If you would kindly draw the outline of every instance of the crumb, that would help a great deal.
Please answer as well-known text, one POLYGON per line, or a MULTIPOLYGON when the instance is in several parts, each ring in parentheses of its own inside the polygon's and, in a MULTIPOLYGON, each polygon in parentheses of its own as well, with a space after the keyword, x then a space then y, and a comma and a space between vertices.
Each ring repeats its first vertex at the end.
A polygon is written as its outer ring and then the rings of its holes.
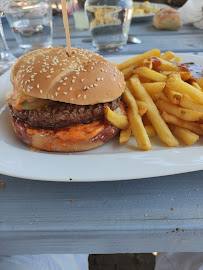
POLYGON ((75 203, 75 200, 71 200, 71 203, 75 203))
POLYGON ((0 189, 4 188, 5 185, 2 181, 0 184, 0 189))
POLYGON ((171 208, 172 211, 176 210, 174 209, 176 208, 171 208))
POLYGON ((145 218, 147 215, 148 214, 144 214, 145 218))
POLYGON ((200 191, 197 189, 193 190, 196 191, 200 191))

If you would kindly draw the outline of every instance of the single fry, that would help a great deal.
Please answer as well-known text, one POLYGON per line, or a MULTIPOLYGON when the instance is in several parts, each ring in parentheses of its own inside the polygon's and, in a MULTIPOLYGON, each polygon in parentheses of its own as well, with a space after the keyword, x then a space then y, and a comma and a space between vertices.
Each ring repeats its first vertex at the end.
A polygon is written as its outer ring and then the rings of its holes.
POLYGON ((133 96, 128 88, 126 86, 126 88, 123 94, 122 93, 122 98, 127 106, 128 107, 127 109, 128 117, 132 131, 133 134, 135 138, 139 148, 142 150, 149 150, 151 149, 151 145, 150 141, 143 124, 140 116, 138 113, 138 109, 137 104, 133 96))
POLYGON ((173 124, 177 126, 184 127, 182 128, 188 129, 195 133, 195 134, 202 135, 203 135, 203 124, 201 124, 194 122, 183 120, 179 118, 164 111, 162 111, 161 114, 164 119, 167 123, 173 124))
POLYGON ((148 105, 146 104, 147 103, 139 100, 136 100, 136 101, 138 108, 138 112, 140 116, 143 116, 146 112, 148 108, 148 105))
POLYGON ((131 66, 123 70, 122 71, 122 72, 126 81, 128 79, 133 75, 133 69, 134 71, 135 67, 136 66, 132 65, 131 66))
POLYGON ((175 91, 167 87, 165 87, 163 91, 167 98, 174 104, 180 104, 180 102, 183 96, 180 92, 175 91))
POLYGON ((157 133, 163 142, 172 147, 173 146, 177 146, 178 142, 172 134, 170 130, 160 115, 158 110, 156 106, 150 96, 140 82, 138 77, 137 76, 133 76, 130 80, 133 87, 133 96, 141 100, 146 102, 148 106, 148 110, 147 110, 146 114, 148 118, 152 124, 157 133))
POLYGON ((152 99, 155 103, 158 99, 159 101, 160 95, 160 93, 156 94, 155 94, 151 96, 152 99))
POLYGON ((160 93, 164 88, 166 84, 165 82, 154 82, 152 83, 142 83, 142 84, 147 91, 150 95, 150 96, 156 94, 160 93))
POLYGON ((166 86, 170 88, 183 94, 187 94, 193 99, 197 102, 203 105, 203 93, 202 91, 187 83, 179 79, 174 79, 171 74, 170 76, 169 74, 169 79, 167 81, 166 86))
POLYGON ((162 59, 168 61, 173 61, 171 60, 175 59, 176 56, 175 56, 174 52, 170 51, 168 51, 164 53, 159 57, 162 59))
POLYGON ((180 57, 176 57, 172 60, 169 60, 177 63, 181 63, 182 62, 182 58, 180 57))
POLYGON ((200 86, 203 91, 203 78, 198 78, 200 79, 197 79, 196 83, 200 86))
POLYGON ((131 128, 130 126, 126 129, 124 129, 120 131, 120 135, 119 140, 120 145, 126 144, 129 140, 131 135, 131 128))
POLYGON ((198 104, 192 99, 187 95, 183 95, 182 100, 181 98, 180 105, 181 107, 190 109, 203 113, 203 105, 198 104))
POLYGON ((122 63, 117 66, 120 71, 121 69, 121 71, 127 68, 132 65, 133 65, 137 66, 139 63, 140 62, 147 58, 154 56, 160 57, 161 53, 160 50, 156 49, 154 49, 152 50, 147 52, 136 56, 122 63))
POLYGON ((143 77, 149 79, 153 81, 160 82, 166 82, 167 80, 167 76, 150 69, 146 67, 142 67, 135 69, 133 72, 133 73, 143 77))
POLYGON ((159 97, 160 99, 165 101, 169 103, 171 102, 166 95, 162 92, 161 92, 159 97))
POLYGON ((144 126, 149 137, 150 138, 155 136, 156 134, 156 132, 152 125, 146 125, 148 126, 144 126))
POLYGON ((105 108, 105 118, 113 125, 121 129, 127 129, 129 125, 128 119, 127 116, 123 115, 120 115, 111 110, 107 105, 105 108))
POLYGON ((203 90, 202 89, 197 82, 193 81, 191 85, 199 89, 199 90, 203 90))
POLYGON ((198 121, 196 122, 203 120, 203 114, 199 112, 189 109, 182 108, 176 105, 168 103, 162 100, 158 100, 156 103, 156 105, 159 110, 168 112, 168 113, 176 116, 184 120, 189 121, 198 121))
POLYGON ((174 134, 182 140, 185 145, 189 146, 195 143, 199 138, 199 136, 191 131, 189 130, 178 126, 170 125, 170 128, 174 134))
POLYGON ((157 57, 153 57, 149 59, 151 60, 153 65, 153 69, 155 69, 160 71, 164 71, 181 72, 190 72, 190 71, 185 65, 171 62, 157 57))

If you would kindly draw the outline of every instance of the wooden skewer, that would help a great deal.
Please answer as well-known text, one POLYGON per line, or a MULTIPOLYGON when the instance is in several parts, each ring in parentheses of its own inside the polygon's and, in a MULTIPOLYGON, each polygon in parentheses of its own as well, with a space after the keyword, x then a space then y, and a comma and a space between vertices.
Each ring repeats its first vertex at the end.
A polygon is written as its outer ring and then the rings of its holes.
POLYGON ((66 0, 61 0, 62 8, 63 22, 65 30, 66 35, 67 51, 68 54, 70 58, 71 55, 71 44, 70 39, 69 26, 68 17, 67 13, 66 0))

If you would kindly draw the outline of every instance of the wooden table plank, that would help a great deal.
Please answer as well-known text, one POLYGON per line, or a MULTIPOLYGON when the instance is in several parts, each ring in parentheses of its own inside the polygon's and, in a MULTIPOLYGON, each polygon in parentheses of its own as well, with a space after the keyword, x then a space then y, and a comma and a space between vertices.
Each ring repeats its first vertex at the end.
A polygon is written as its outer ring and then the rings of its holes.
POLYGON ((112 182, 84 183, 61 183, 45 182, 17 179, 1 175, 1 181, 5 182, 5 187, 0 190, 0 254, 22 254, 29 251, 35 253, 38 249, 39 253, 55 252, 59 253, 68 252, 104 253, 127 252, 178 251, 203 251, 202 243, 203 239, 203 191, 202 171, 198 172, 158 178, 112 182), (123 244, 118 245, 119 241, 123 244), (18 241, 22 243, 17 245, 18 241))

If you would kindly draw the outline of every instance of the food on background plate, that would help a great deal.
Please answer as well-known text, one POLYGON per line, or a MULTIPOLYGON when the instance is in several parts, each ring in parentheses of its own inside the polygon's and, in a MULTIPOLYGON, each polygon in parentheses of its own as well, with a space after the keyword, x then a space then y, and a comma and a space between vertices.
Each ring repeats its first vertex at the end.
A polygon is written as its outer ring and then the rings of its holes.
MULTIPOLYGON (((199 135, 203 135, 203 90, 202 86, 203 76, 203 66, 198 65, 198 74, 193 70, 188 69, 194 66, 194 70, 197 65, 187 64, 182 64, 182 59, 170 51, 162 54, 159 50, 155 49, 136 56, 116 66, 123 72, 126 82, 126 87, 121 99, 126 103, 129 127, 125 119, 126 129, 114 122, 117 125, 122 129, 120 133, 120 144, 122 145, 128 142, 132 131, 138 144, 138 148, 142 150, 151 150, 151 144, 148 139, 152 137, 157 133, 162 141, 168 146, 178 146, 179 144, 177 137, 186 145, 191 145, 199 139, 199 135), (138 104, 141 102, 146 105, 146 110, 141 113, 138 104), (197 74, 198 78, 193 76, 197 74)), ((107 119, 111 122, 111 119, 106 115, 107 119)), ((119 123, 119 118, 115 117, 119 123)))
POLYGON ((18 138, 28 145, 35 148, 48 151, 71 152, 89 150, 100 146, 114 138, 120 129, 104 119, 104 110, 106 106, 115 111, 125 114, 125 108, 121 104, 121 96, 125 87, 125 82, 122 73, 113 65, 99 55, 86 50, 72 48, 72 53, 71 57, 68 56, 65 48, 59 47, 54 47, 33 51, 20 57, 16 62, 12 68, 11 75, 11 81, 13 85, 13 90, 9 95, 7 100, 9 104, 12 123, 18 138))
POLYGON ((156 13, 160 8, 158 4, 150 3, 149 1, 145 1, 141 3, 139 2, 134 2, 133 16, 141 16, 145 15, 152 14, 156 13))
POLYGON ((153 24, 157 29, 162 30, 177 30, 181 28, 182 26, 182 22, 180 13, 175 9, 171 8, 162 8, 155 14, 153 20, 153 24))

